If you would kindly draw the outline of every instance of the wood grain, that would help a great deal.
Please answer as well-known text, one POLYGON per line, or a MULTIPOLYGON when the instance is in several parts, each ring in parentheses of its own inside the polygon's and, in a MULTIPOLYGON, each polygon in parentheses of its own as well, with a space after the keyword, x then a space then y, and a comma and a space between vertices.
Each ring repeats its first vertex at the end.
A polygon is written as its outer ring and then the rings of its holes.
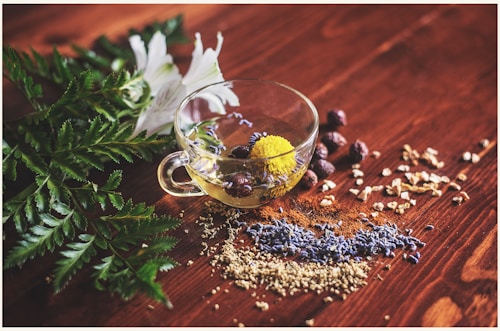
MULTIPOLYGON (((48 255, 36 262, 28 262, 23 268, 4 271, 3 326, 237 326, 238 321, 246 326, 304 326, 306 320, 314 319, 314 326, 497 326, 497 5, 237 5, 233 4, 205 5, 138 5, 3 5, 3 42, 23 51, 32 48, 47 54, 55 43, 63 53, 70 53, 70 43, 90 47, 99 35, 106 34, 113 40, 126 42, 126 31, 183 13, 188 36, 200 31, 206 48, 215 46, 217 30, 223 32, 224 44, 219 61, 225 78, 261 78, 279 81, 300 90, 316 104, 324 123, 328 109, 341 108, 348 114, 348 125, 340 129, 349 142, 362 139, 371 150, 381 151, 381 158, 369 158, 362 162, 365 182, 373 185, 384 182, 379 172, 386 167, 394 169, 401 163, 401 147, 407 143, 421 152, 428 147, 435 148, 446 165, 438 173, 453 178, 464 172, 468 178, 461 186, 472 199, 459 206, 452 204, 453 191, 446 189, 441 197, 419 196, 417 205, 401 216, 386 213, 403 227, 414 228, 414 235, 426 242, 420 263, 413 265, 403 260, 401 252, 393 259, 375 259, 367 285, 341 301, 325 304, 322 295, 307 293, 281 298, 261 288, 252 293, 238 288, 209 265, 210 257, 201 256, 201 227, 195 223, 207 198, 176 198, 165 195, 156 182, 155 173, 159 158, 150 163, 136 163, 124 166, 123 195, 155 204, 158 213, 176 214, 185 210, 184 222, 173 234, 181 240, 171 255, 182 265, 158 277, 174 305, 172 311, 141 295, 127 302, 94 289, 85 270, 61 294, 55 295, 44 279, 50 275, 53 256, 48 255), (481 160, 477 165, 460 161, 464 151, 479 153, 481 160), (261 311, 255 307, 256 297, 270 303, 269 311, 261 311), (477 144, 483 137, 492 141, 485 150, 477 144), (434 231, 423 231, 425 224, 434 224, 434 231), (211 296, 210 291, 218 286, 223 290, 211 296), (383 269, 388 262, 391 270, 383 269)), ((354 208, 362 204, 348 191, 354 184, 344 148, 329 157, 338 169, 331 177, 337 184, 335 195, 342 208, 354 208)), ((23 110, 24 104, 4 79, 4 120, 23 110)), ((183 73, 189 65, 193 45, 177 45, 169 49, 183 73)), ((296 190, 296 194, 315 194, 313 190, 306 192, 296 190)))

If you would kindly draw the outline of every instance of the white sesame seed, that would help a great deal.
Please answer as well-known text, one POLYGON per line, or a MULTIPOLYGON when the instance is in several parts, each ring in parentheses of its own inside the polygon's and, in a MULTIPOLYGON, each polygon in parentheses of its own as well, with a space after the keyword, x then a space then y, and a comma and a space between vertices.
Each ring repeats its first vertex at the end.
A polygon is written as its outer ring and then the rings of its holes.
POLYGON ((359 189, 352 188, 348 190, 350 191, 348 192, 350 192, 355 195, 358 195, 360 191, 359 189))
POLYGON ((490 141, 487 139, 481 139, 479 143, 481 147, 485 148, 489 145, 490 141))
POLYGON ((325 198, 321 200, 320 205, 321 207, 325 207, 330 206, 333 204, 333 201, 329 199, 325 199, 325 198))
POLYGON ((408 172, 410 170, 410 166, 409 165, 401 164, 403 165, 399 165, 397 168, 397 171, 402 172, 408 172))
POLYGON ((462 159, 465 161, 470 161, 472 157, 472 156, 471 152, 467 151, 462 154, 462 159))
POLYGON ((354 178, 363 177, 364 175, 363 171, 362 171, 358 169, 353 169, 352 172, 352 174, 354 178))
POLYGON ((384 168, 381 173, 382 176, 386 177, 392 174, 392 172, 390 168, 384 168))
POLYGON ((324 186, 325 184, 328 188, 329 189, 333 189, 337 186, 335 182, 331 181, 332 180, 325 179, 324 182, 324 186))

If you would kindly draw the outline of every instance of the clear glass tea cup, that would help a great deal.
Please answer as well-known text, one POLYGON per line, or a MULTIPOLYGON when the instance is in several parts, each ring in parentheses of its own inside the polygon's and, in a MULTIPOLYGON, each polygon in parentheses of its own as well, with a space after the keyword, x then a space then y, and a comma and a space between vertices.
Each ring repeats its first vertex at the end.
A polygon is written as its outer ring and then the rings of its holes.
POLYGON ((238 208, 252 208, 260 206, 289 192, 300 180, 307 169, 314 150, 319 128, 319 120, 317 111, 313 103, 303 94, 292 88, 277 82, 258 80, 232 80, 209 85, 194 92, 184 99, 176 111, 174 123, 174 129, 179 150, 166 156, 158 166, 158 180, 162 188, 171 195, 183 197, 209 195, 223 203, 238 208), (177 181, 173 175, 176 169, 184 166, 191 179, 190 181, 177 181), (229 92, 231 101, 221 97, 222 91, 229 92))

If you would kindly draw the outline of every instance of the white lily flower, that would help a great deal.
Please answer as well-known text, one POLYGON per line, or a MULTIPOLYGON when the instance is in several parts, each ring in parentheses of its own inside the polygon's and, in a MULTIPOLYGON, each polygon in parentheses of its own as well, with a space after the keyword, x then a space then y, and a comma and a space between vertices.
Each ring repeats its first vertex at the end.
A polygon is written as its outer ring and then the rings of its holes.
MULTIPOLYGON (((209 48, 204 52, 200 33, 196 33, 195 48, 192 54, 192 61, 188 70, 182 81, 186 88, 188 94, 189 94, 205 86, 224 81, 224 79, 218 63, 218 57, 222 48, 223 40, 221 32, 217 33, 217 44, 216 49, 209 48)), ((223 104, 228 103, 233 106, 239 105, 238 97, 234 93, 229 87, 220 86, 220 87, 210 89, 210 94, 200 95, 210 101, 211 110, 218 113, 224 113, 224 108, 223 104)))
POLYGON ((144 80, 146 80, 150 86, 152 96, 156 96, 159 91, 164 85, 166 81, 176 81, 181 76, 177 67, 173 62, 173 59, 171 55, 167 53, 166 37, 158 30, 151 39, 148 45, 148 50, 147 52, 143 41, 139 35, 134 35, 129 38, 130 44, 135 56, 137 68, 137 70, 142 71, 144 80))
MULTIPOLYGON (((172 61, 172 57, 166 53, 166 41, 165 36, 157 31, 149 44, 149 53, 146 53, 143 41, 137 36, 133 36, 129 39, 135 55, 138 70, 143 70, 145 79, 151 87, 153 99, 152 103, 141 113, 135 126, 134 135, 147 129, 147 136, 154 133, 165 134, 171 134, 176 109, 184 98, 191 93, 204 86, 224 81, 218 62, 218 56, 221 50, 223 38, 220 31, 217 36, 218 41, 216 50, 209 48, 204 52, 200 34, 196 33, 195 47, 191 64, 184 78, 179 74, 178 69, 172 61)), ((210 109, 215 112, 221 113, 225 112, 224 104, 228 103, 234 106, 239 104, 239 100, 230 87, 221 86, 216 88, 210 89, 210 93, 205 93, 201 96, 209 101, 210 109)))

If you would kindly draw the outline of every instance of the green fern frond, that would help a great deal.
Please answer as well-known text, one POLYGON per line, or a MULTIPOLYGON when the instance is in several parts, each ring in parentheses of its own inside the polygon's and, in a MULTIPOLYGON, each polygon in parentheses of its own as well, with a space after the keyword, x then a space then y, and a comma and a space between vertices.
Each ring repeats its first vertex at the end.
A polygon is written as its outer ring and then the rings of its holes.
POLYGON ((88 234, 83 234, 79 236, 80 242, 75 242, 67 244, 68 250, 60 251, 64 258, 56 262, 57 266, 53 282, 56 293, 62 290, 75 273, 82 268, 84 264, 89 262, 91 258, 96 254, 94 243, 95 236, 88 234))
MULTIPOLYGON (((170 306, 169 300, 156 281, 157 272, 171 270, 177 263, 166 255, 175 245, 178 240, 165 234, 179 225, 180 221, 170 216, 159 216, 154 213, 154 207, 124 199, 118 188, 122 180, 122 170, 111 171, 107 179, 93 179, 95 170, 104 172, 108 163, 133 162, 139 159, 148 161, 175 145, 175 136, 134 134, 134 125, 140 112, 148 106, 152 99, 149 86, 135 69, 132 50, 110 42, 105 36, 98 41, 104 46, 101 54, 74 45, 77 57, 67 56, 54 47, 51 55, 43 56, 33 49, 29 52, 19 52, 8 46, 3 48, 3 73, 22 93, 32 107, 32 111, 12 122, 3 122, 3 176, 4 200, 2 206, 4 223, 13 222, 19 239, 4 257, 4 269, 21 266, 28 261, 49 252, 62 255, 56 262, 54 286, 56 292, 61 291, 78 271, 86 266, 95 268, 93 276, 96 288, 118 293, 125 299, 142 292, 170 306), (50 105, 44 98, 42 85, 37 82, 51 85, 51 91, 58 87, 60 96, 50 105), (20 187, 19 178, 33 178, 25 187, 20 187), (98 254, 106 257, 99 261, 92 259, 98 254)), ((182 40, 182 15, 170 20, 148 26, 139 34, 147 41, 158 28, 171 40, 182 40)))

